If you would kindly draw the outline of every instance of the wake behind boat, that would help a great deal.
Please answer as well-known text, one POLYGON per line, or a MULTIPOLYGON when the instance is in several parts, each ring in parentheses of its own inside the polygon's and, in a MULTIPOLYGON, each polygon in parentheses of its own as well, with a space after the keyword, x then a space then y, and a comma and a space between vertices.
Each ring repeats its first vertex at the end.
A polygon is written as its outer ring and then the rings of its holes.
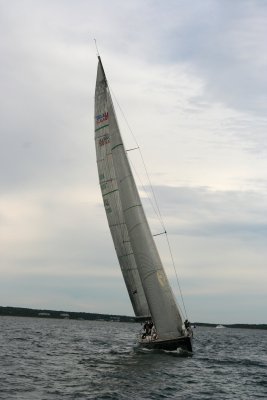
POLYGON ((192 352, 192 335, 190 325, 188 321, 183 322, 182 317, 175 299, 155 244, 154 239, 150 230, 124 146, 117 120, 108 84, 100 56, 98 56, 98 66, 95 93, 95 142, 100 185, 105 209, 112 237, 123 276, 135 314, 138 319, 146 320, 151 326, 150 332, 145 325, 144 330, 139 339, 140 346, 148 348, 174 350, 181 348, 192 352))

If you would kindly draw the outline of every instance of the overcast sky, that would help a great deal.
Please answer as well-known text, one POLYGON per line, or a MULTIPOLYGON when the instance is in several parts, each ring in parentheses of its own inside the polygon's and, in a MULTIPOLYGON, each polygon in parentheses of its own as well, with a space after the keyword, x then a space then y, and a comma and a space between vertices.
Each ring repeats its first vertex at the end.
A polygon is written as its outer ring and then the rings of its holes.
MULTIPOLYGON (((167 229, 188 315, 192 321, 223 323, 267 323, 267 69, 267 2, 254 0, 153 1, 139 0, 134 1, 0 0, 0 82, 1 86, 0 139, 0 305, 133 315, 111 239, 99 189, 94 144, 94 95, 97 61, 93 38, 97 38, 98 46, 110 85, 141 148, 167 229)), ((179 301, 177 285, 164 235, 156 238, 171 283, 179 301)), ((127 148, 135 147, 135 142, 118 108, 118 117, 127 148)), ((153 233, 160 233, 161 227, 147 207, 153 233)), ((131 151, 129 155, 139 168, 138 154, 131 151)), ((145 193, 141 191, 146 206, 145 193)))

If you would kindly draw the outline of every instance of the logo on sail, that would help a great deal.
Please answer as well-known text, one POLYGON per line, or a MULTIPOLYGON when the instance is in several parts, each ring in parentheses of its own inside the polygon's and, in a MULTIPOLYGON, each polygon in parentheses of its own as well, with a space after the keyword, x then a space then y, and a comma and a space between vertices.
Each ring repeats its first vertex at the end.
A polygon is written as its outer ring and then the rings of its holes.
POLYGON ((99 145, 100 147, 105 145, 111 142, 110 141, 109 135, 104 135, 106 136, 101 137, 98 142, 99 142, 99 145))
POLYGON ((105 112, 96 116, 96 123, 99 124, 103 122, 108 120, 109 114, 108 116, 108 112, 105 112))

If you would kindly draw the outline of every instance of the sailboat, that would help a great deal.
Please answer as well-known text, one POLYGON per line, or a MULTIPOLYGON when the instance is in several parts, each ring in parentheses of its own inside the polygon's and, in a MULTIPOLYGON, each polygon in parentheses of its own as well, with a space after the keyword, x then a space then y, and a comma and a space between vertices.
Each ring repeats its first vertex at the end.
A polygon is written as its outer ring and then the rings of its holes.
POLYGON ((143 208, 121 135, 108 83, 100 56, 98 54, 98 63, 95 94, 95 141, 99 181, 108 223, 123 276, 136 318, 140 321, 146 321, 146 327, 150 325, 151 331, 139 335, 138 341, 140 346, 153 349, 175 350, 179 348, 192 352, 192 335, 188 325, 184 323, 173 293, 167 278, 143 208))

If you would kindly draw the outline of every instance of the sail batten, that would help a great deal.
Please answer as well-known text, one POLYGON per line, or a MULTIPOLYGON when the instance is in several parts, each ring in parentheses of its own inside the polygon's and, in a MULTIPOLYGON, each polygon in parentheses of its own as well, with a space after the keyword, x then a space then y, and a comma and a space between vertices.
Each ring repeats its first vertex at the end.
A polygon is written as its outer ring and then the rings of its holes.
POLYGON ((96 132, 105 128, 109 126, 108 124, 106 125, 105 125, 96 129, 95 128, 95 132, 96 132))

